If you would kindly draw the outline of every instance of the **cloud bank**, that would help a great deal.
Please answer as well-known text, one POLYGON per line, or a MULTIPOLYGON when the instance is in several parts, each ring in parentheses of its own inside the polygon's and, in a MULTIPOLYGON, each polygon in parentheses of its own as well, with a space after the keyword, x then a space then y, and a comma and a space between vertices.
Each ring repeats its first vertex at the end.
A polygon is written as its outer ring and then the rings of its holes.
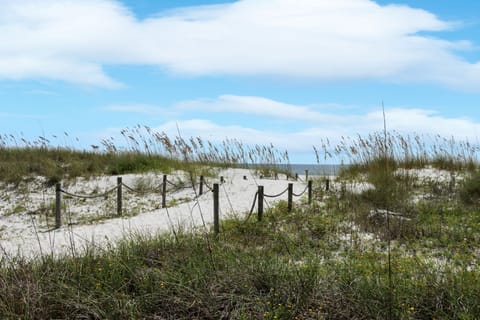
MULTIPOLYGON (((165 122, 154 128, 158 131, 163 131, 172 136, 177 135, 179 127, 183 136, 198 136, 219 142, 227 138, 235 138, 250 144, 273 144, 293 152, 308 152, 312 150, 312 146, 320 144, 321 139, 328 139, 334 144, 339 142, 342 136, 346 137, 367 136, 376 131, 380 133, 383 129, 383 115, 381 107, 365 109, 360 107, 348 107, 352 112, 339 116, 337 110, 341 106, 312 106, 288 104, 262 97, 230 95, 223 95, 212 99, 197 99, 180 102, 168 108, 177 114, 179 120, 165 122), (259 118, 263 123, 276 119, 282 120, 285 125, 280 130, 258 128, 212 120, 212 112, 233 115, 222 119, 231 118, 241 114, 259 118), (197 110, 201 116, 191 119, 190 114, 192 110, 197 110), (302 119, 302 128, 295 126, 302 119)), ((397 132, 403 135, 424 135, 432 137, 438 135, 447 138, 453 137, 457 140, 468 140, 472 142, 477 142, 480 124, 468 118, 455 118, 442 116, 436 111, 417 108, 393 107, 386 106, 387 131, 397 132)), ((112 109, 108 109, 112 112, 135 112, 139 114, 145 113, 141 108, 119 107, 112 109)), ((156 110, 160 113, 165 107, 151 107, 151 111, 156 110)))
POLYGON ((121 79, 115 79, 106 73, 105 67, 113 65, 151 65, 176 73, 197 76, 211 75, 274 76, 319 80, 336 80, 369 79, 398 82, 425 82, 474 91, 480 90, 480 62, 467 62, 460 54, 461 50, 469 49, 474 46, 466 41, 455 42, 423 35, 427 32, 447 31, 455 26, 451 22, 445 21, 426 11, 400 5, 381 6, 371 0, 244 0, 222 5, 194 7, 166 12, 140 20, 121 2, 110 0, 2 0, 0 16, 0 79, 52 79, 82 84, 112 88, 122 87, 121 79))

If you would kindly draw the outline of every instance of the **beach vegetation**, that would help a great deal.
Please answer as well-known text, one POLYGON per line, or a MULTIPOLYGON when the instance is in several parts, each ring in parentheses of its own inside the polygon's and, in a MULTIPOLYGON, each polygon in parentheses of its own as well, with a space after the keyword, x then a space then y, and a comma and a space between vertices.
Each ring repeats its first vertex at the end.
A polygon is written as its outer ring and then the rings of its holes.
MULTIPOLYGON (((315 150, 317 160, 342 159, 350 164, 336 177, 315 177, 312 204, 302 199, 289 211, 286 201, 268 202, 261 222, 253 214, 240 214, 221 221, 219 234, 215 236, 209 225, 189 232, 178 229, 171 233, 155 234, 132 233, 120 241, 105 247, 91 245, 80 253, 72 247, 71 254, 60 256, 40 255, 36 258, 2 255, 0 274, 0 316, 8 319, 303 319, 480 319, 480 268, 480 217, 478 210, 480 184, 476 147, 468 143, 437 137, 431 139, 379 133, 367 137, 345 138, 335 147, 324 141, 315 150)), ((123 132, 128 148, 123 150, 106 140, 102 153, 97 149, 84 154, 86 164, 68 165, 58 159, 63 152, 77 154, 72 150, 63 150, 37 145, 33 149, 3 146, 2 167, 7 167, 41 152, 48 155, 31 170, 17 169, 18 177, 56 173, 58 178, 75 176, 71 168, 75 167, 80 177, 87 173, 108 174, 113 162, 128 159, 148 159, 142 164, 121 167, 130 172, 164 171, 163 165, 169 163, 168 170, 182 170, 188 173, 185 180, 206 166, 246 166, 253 171, 268 160, 272 169, 289 160, 285 153, 272 150, 273 146, 259 147, 235 146, 237 142, 214 144, 198 139, 169 138, 141 127, 123 132), (97 157, 111 159, 101 164, 97 157)), ((135 183, 145 192, 156 182, 146 178, 135 183)), ((20 203, 10 213, 20 210, 20 203)), ((8 183, 16 182, 13 174, 8 183)))

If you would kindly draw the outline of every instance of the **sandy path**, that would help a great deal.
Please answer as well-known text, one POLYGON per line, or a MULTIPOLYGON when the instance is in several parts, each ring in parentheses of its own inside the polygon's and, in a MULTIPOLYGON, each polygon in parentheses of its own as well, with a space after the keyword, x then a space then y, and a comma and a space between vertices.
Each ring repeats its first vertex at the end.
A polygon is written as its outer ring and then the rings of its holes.
MULTIPOLYGON (((208 229, 213 222, 213 196, 212 192, 206 192, 197 201, 191 200, 167 209, 148 210, 132 217, 108 219, 94 224, 86 224, 66 225, 56 230, 50 230, 39 226, 34 219, 23 214, 23 218, 3 215, 0 217, 2 225, 2 239, 0 243, 0 258, 8 260, 19 255, 28 258, 49 254, 57 255, 68 254, 78 254, 88 246, 103 248, 109 245, 114 245, 117 240, 133 233, 143 233, 172 232, 172 230, 190 230, 194 228, 203 228, 203 220, 208 229)), ((262 179, 253 176, 251 171, 243 169, 228 169, 220 172, 219 176, 225 176, 225 183, 220 186, 220 219, 235 215, 245 216, 250 210, 258 185, 263 185, 265 189, 265 194, 273 195, 284 191, 287 187, 289 182, 294 184, 294 193, 298 194, 304 191, 306 186, 304 182, 287 181, 283 175, 280 180, 262 179)), ((115 177, 105 177, 104 181, 96 181, 95 185, 85 185, 81 188, 114 186, 115 177)), ((195 195, 192 189, 185 189, 175 193, 175 198, 188 198, 193 199, 195 195)), ((274 199, 266 198, 267 203, 287 199, 287 192, 280 197, 274 199)), ((123 180, 131 184, 136 175, 127 175, 123 180)), ((100 204, 97 208, 90 206, 88 211, 103 210, 100 204)), ((78 191, 75 186, 71 186, 71 190, 78 191)), ((293 200, 300 200, 297 196, 293 200)), ((53 196, 49 193, 47 197, 53 196)))

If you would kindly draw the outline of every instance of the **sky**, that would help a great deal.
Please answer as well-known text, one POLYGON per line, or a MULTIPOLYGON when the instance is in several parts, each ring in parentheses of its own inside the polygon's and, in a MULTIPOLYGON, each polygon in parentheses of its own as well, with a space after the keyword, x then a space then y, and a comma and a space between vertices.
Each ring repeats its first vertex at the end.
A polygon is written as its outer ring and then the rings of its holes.
POLYGON ((292 163, 314 163, 315 157, 312 147, 327 138, 333 143, 343 136, 367 135, 383 129, 382 104, 385 108, 387 128, 405 134, 439 135, 477 142, 480 127, 480 0, 400 0, 396 1, 346 0, 157 0, 0 0, 0 133, 32 140, 42 136, 61 146, 87 148, 111 137, 121 145, 121 129, 142 125, 173 136, 180 132, 183 137, 198 136, 215 142, 234 137, 248 144, 273 144, 281 150, 288 150, 292 163))

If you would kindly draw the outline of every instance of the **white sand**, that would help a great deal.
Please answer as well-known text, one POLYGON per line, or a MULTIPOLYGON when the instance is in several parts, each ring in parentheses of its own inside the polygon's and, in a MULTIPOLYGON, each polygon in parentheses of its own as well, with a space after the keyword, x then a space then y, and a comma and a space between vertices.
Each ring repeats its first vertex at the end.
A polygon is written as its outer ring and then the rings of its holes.
MULTIPOLYGON (((18 187, 8 186, 1 186, 0 207, 0 259, 7 261, 17 256, 33 258, 43 255, 79 254, 89 245, 100 249, 112 245, 118 240, 133 233, 147 233, 168 232, 198 228, 209 228, 213 221, 213 195, 206 187, 203 195, 196 201, 194 192, 192 188, 168 192, 166 202, 175 205, 166 209, 161 209, 161 194, 151 192, 141 195, 134 194, 124 188, 124 207, 127 212, 135 211, 136 215, 119 218, 108 218, 92 223, 92 219, 106 213, 114 214, 116 209, 116 193, 114 192, 107 198, 80 200, 64 197, 65 208, 63 217, 64 225, 56 230, 51 229, 53 219, 50 215, 50 228, 45 219, 46 210, 51 214, 55 196, 54 187, 44 188, 42 179, 38 178, 33 182, 18 187)), ((275 195, 285 190, 290 182, 294 184, 294 193, 299 194, 305 190, 306 184, 302 182, 289 181, 282 175, 279 180, 261 179, 251 171, 244 169, 229 169, 220 171, 219 176, 225 176, 225 183, 220 186, 220 219, 235 215, 243 217, 250 211, 254 197, 259 185, 263 185, 267 195, 275 195)), ((78 194, 91 194, 95 191, 100 194, 116 186, 116 177, 100 177, 90 180, 81 179, 62 187, 67 191, 78 194)), ((122 176, 124 183, 135 188, 141 184, 157 186, 161 185, 162 174, 136 175, 130 174, 122 176)), ((169 177, 169 181, 188 180, 181 172, 169 177)), ((274 199, 266 198, 267 205, 275 201, 288 199, 285 192, 282 196, 274 199)), ((208 184, 219 183, 218 179, 207 179, 208 184)), ((251 218, 256 220, 256 207, 251 218)), ((299 197, 294 197, 294 201, 298 201, 299 197)))

